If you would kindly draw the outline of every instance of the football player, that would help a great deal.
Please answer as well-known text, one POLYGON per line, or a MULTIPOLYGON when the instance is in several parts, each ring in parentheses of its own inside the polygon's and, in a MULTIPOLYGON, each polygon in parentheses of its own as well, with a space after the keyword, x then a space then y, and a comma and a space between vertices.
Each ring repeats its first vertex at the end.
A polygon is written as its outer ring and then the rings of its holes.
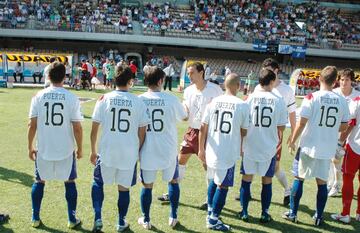
POLYGON ((76 159, 82 158, 82 129, 81 122, 83 119, 80 109, 80 103, 77 97, 63 87, 65 76, 65 66, 58 62, 53 62, 49 67, 49 79, 51 83, 49 87, 37 93, 32 99, 29 116, 30 119, 28 131, 28 148, 29 158, 35 162, 35 182, 32 187, 31 197, 32 199, 32 227, 38 228, 41 224, 40 215, 40 209, 46 180, 61 180, 65 182, 65 196, 67 201, 68 211, 68 227, 73 228, 77 226, 81 223, 80 219, 76 218, 77 192, 75 181, 77 177, 76 166, 76 159), (37 148, 32 144, 37 134, 37 148))
POLYGON ((114 183, 118 185, 118 209, 119 219, 117 227, 117 231, 121 232, 129 228, 129 224, 125 220, 130 201, 129 188, 136 183, 136 164, 139 157, 139 151, 144 141, 145 137, 146 127, 150 121, 147 113, 145 104, 134 94, 128 93, 133 84, 133 75, 130 68, 126 66, 118 66, 115 75, 116 90, 101 96, 97 102, 92 116, 91 145, 91 153, 90 157, 91 163, 95 165, 94 174, 94 180, 92 188, 92 199, 95 215, 93 231, 101 231, 103 224, 102 225, 101 211, 104 198, 103 184, 112 184, 114 183), (102 128, 99 146, 97 150, 97 136, 100 127, 102 128))
POLYGON ((282 97, 275 94, 272 90, 276 84, 276 75, 270 68, 262 68, 259 75, 259 79, 260 87, 247 99, 250 109, 250 124, 247 135, 244 140, 244 153, 241 166, 242 182, 240 190, 240 199, 242 207, 242 211, 238 214, 243 221, 248 221, 248 205, 250 197, 250 188, 253 176, 257 174, 262 177, 261 203, 262 207, 260 222, 265 223, 271 221, 271 215, 268 213, 271 201, 272 193, 272 178, 275 174, 277 145, 279 144, 279 138, 282 138, 282 133, 286 125, 288 116, 285 103, 282 97))
MULTIPOLYGON (((343 177, 342 196, 342 200, 343 208, 341 214, 334 214, 330 216, 334 219, 346 223, 350 223, 351 220, 350 215, 351 204, 353 197, 354 190, 353 181, 356 174, 360 169, 360 101, 360 97, 359 92, 355 92, 355 90, 352 90, 350 95, 353 95, 357 93, 357 96, 355 97, 349 102, 350 118, 348 129, 340 135, 339 144, 342 145, 342 142, 346 140, 346 144, 345 148, 346 152, 342 166, 343 177)), ((348 86, 346 83, 350 82, 349 78, 352 79, 354 73, 349 69, 345 69, 340 76, 340 89, 343 85, 348 86), (345 74, 349 74, 350 76, 345 76, 345 74)), ((358 198, 358 202, 356 214, 356 220, 360 222, 360 199, 358 198)), ((358 197, 360 196, 360 187, 357 193, 358 197)), ((349 92, 343 94, 348 94, 349 92)))
MULTIPOLYGON (((287 141, 289 141, 293 132, 295 128, 296 122, 296 106, 295 95, 291 87, 283 82, 279 77, 280 67, 277 61, 271 58, 269 58, 264 60, 262 67, 272 70, 276 75, 276 79, 274 85, 273 92, 277 95, 283 98, 286 104, 291 129, 291 133, 287 141)), ((284 197, 283 202, 284 206, 288 206, 290 199, 290 190, 286 176, 285 172, 280 168, 280 163, 282 151, 282 143, 283 139, 280 134, 279 137, 279 142, 277 147, 276 156, 275 176, 283 187, 284 189, 284 197)), ((260 86, 259 84, 256 88, 256 91, 259 90, 260 86)))
POLYGON ((297 223, 297 213, 303 190, 304 179, 315 178, 318 188, 316 206, 316 211, 313 217, 315 226, 321 225, 323 221, 323 214, 327 199, 327 182, 331 161, 337 151, 338 131, 344 131, 347 127, 347 123, 349 116, 349 110, 345 98, 333 92, 332 88, 337 78, 337 71, 335 66, 327 66, 321 71, 320 78, 320 90, 306 96, 302 103, 300 114, 300 119, 297 123, 296 128, 289 145, 290 149, 294 152, 296 139, 301 135, 296 155, 293 164, 293 174, 295 178, 293 183, 290 201, 290 210, 282 215, 286 219, 297 223))
MULTIPOLYGON (((330 171, 328 184, 329 190, 328 196, 336 196, 340 192, 341 186, 341 175, 342 177, 341 168, 341 159, 345 153, 343 148, 344 140, 339 140, 339 146, 335 157, 332 161, 332 166, 330 167, 330 171)), ((340 72, 338 79, 340 86, 339 88, 334 89, 334 92, 342 96, 346 99, 348 104, 350 104, 351 100, 355 98, 360 95, 360 92, 356 90, 352 87, 352 83, 355 82, 355 74, 353 70, 348 68, 340 72)))
POLYGON ((143 101, 147 107, 148 113, 151 118, 151 123, 147 126, 146 138, 140 153, 141 178, 143 185, 140 198, 141 208, 143 216, 138 219, 138 223, 146 229, 151 229, 150 216, 150 210, 152 199, 152 190, 156 177, 157 171, 162 171, 162 179, 168 183, 168 188, 171 210, 169 220, 169 225, 173 228, 178 224, 177 211, 179 202, 180 192, 179 185, 177 181, 178 176, 177 147, 177 134, 176 121, 187 120, 187 113, 184 107, 180 102, 177 97, 161 91, 164 82, 165 74, 163 70, 155 66, 149 66, 145 73, 144 83, 149 87, 147 92, 139 96, 143 101))
MULTIPOLYGON (((189 127, 185 133, 183 142, 181 144, 180 152, 178 156, 179 166, 179 182, 184 176, 187 162, 192 154, 198 154, 199 147, 198 140, 199 130, 201 126, 201 120, 207 104, 209 104, 212 100, 214 98, 222 94, 223 92, 219 86, 204 79, 204 67, 200 62, 196 62, 188 66, 187 70, 191 83, 191 85, 184 90, 184 100, 183 102, 188 112, 189 116, 189 127)), ((168 201, 169 199, 167 194, 165 194, 158 200, 164 201, 168 201)), ((204 203, 201 208, 207 210, 207 203, 204 203)))
POLYGON ((234 178, 235 163, 240 157, 241 145, 242 139, 246 134, 249 123, 249 108, 247 104, 236 96, 240 86, 240 77, 233 73, 227 76, 225 80, 225 94, 215 98, 207 107, 203 117, 202 124, 199 136, 199 158, 207 165, 207 178, 209 179, 208 192, 208 214, 206 222, 207 228, 214 230, 225 231, 230 230, 230 226, 226 225, 219 220, 219 216, 225 204, 228 188, 233 186, 234 178))

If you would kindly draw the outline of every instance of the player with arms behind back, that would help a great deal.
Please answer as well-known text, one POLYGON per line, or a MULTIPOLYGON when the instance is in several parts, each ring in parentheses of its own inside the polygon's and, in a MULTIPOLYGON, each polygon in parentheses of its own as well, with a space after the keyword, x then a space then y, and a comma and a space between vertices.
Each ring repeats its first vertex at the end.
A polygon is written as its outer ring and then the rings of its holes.
POLYGON ((300 201, 303 191, 303 184, 305 179, 315 178, 318 188, 315 214, 313 218, 317 227, 323 222, 323 214, 328 196, 327 187, 327 182, 331 160, 336 153, 338 137, 338 132, 346 129, 349 116, 349 110, 345 98, 333 92, 332 88, 337 76, 337 71, 335 66, 327 66, 320 72, 320 90, 306 96, 302 103, 300 114, 300 121, 298 121, 289 145, 291 150, 294 151, 297 138, 301 135, 298 148, 293 165, 293 170, 292 172, 295 177, 292 188, 290 200, 290 210, 282 215, 286 219, 297 223, 297 213, 300 201))
POLYGON ((239 213, 241 220, 248 221, 248 205, 250 198, 250 186, 254 175, 258 173, 262 178, 261 202, 262 210, 260 222, 265 223, 271 221, 271 217, 268 212, 270 206, 272 195, 272 178, 275 172, 276 156, 277 145, 287 122, 287 110, 283 98, 275 94, 272 90, 276 81, 276 74, 270 69, 264 68, 260 71, 259 78, 260 88, 247 98, 250 109, 250 124, 247 135, 244 140, 243 146, 244 152, 241 168, 242 180, 240 191, 240 200, 243 210, 239 213))
POLYGON ((161 91, 164 82, 165 74, 163 70, 155 66, 151 66, 146 71, 144 81, 148 88, 147 92, 139 96, 143 101, 147 107, 152 122, 148 126, 145 141, 140 153, 141 179, 144 186, 141 191, 141 195, 140 199, 143 216, 138 219, 138 223, 146 229, 151 229, 150 216, 150 208, 152 200, 152 190, 156 177, 157 171, 162 171, 162 179, 168 183, 168 188, 171 210, 169 221, 169 226, 174 227, 178 224, 177 215, 177 210, 179 202, 180 192, 179 185, 177 181, 178 176, 177 147, 177 136, 176 121, 186 120, 187 114, 183 106, 180 102, 177 97, 161 91))
POLYGON ((125 66, 118 66, 116 72, 115 78, 116 90, 101 96, 97 102, 92 117, 93 120, 91 134, 91 153, 90 160, 95 165, 94 176, 94 180, 92 188, 92 199, 95 215, 93 231, 101 231, 103 224, 102 225, 101 211, 104 198, 103 184, 112 184, 114 183, 118 185, 118 209, 119 219, 117 229, 120 232, 126 230, 129 226, 125 219, 129 207, 130 199, 129 188, 136 183, 136 164, 139 157, 139 151, 144 141, 145 137, 146 127, 149 123, 149 118, 144 103, 136 96, 128 92, 133 84, 133 75, 129 67, 125 66), (97 135, 100 126, 102 128, 98 151, 97 149, 97 135))
POLYGON ((76 159, 82 158, 82 129, 81 122, 83 119, 80 109, 80 103, 77 97, 63 87, 65 76, 65 66, 58 62, 53 62, 49 67, 49 73, 50 87, 39 92, 32 99, 29 116, 28 142, 29 158, 35 161, 36 172, 35 173, 35 182, 32 187, 31 198, 32 196, 32 226, 36 228, 41 225, 40 214, 40 208, 46 180, 61 180, 65 181, 65 195, 68 207, 68 227, 73 228, 80 224, 80 220, 76 218, 77 192, 75 181, 77 177, 76 166, 76 159), (36 133, 37 135, 37 149, 34 148, 33 143, 36 133), (76 146, 75 143, 76 140, 77 150, 75 155, 76 146))
POLYGON ((209 179, 208 192, 208 214, 206 222, 207 228, 214 230, 225 231, 230 230, 230 226, 222 223, 218 218, 225 204, 228 188, 233 186, 234 178, 235 163, 240 157, 242 139, 246 134, 249 123, 249 108, 247 104, 236 96, 240 86, 240 77, 233 73, 227 76, 225 80, 225 86, 226 90, 225 94, 215 98, 207 107, 203 117, 202 124, 199 136, 199 158, 207 165, 207 178, 209 179))

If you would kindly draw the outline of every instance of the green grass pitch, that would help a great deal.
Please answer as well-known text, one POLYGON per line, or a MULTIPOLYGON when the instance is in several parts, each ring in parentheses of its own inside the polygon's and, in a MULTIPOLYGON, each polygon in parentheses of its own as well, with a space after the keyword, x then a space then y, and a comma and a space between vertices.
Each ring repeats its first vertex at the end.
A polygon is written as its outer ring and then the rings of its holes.
MULTIPOLYGON (((30 225, 31 213, 31 204, 30 193, 33 180, 34 166, 33 162, 28 159, 27 150, 27 127, 29 106, 31 98, 39 89, 28 89, 17 88, 13 89, 0 89, 0 207, 0 212, 8 212, 11 216, 9 223, 0 226, 0 232, 70 232, 66 227, 67 219, 66 203, 64 195, 64 186, 62 182, 48 182, 45 187, 41 216, 44 226, 39 229, 32 229, 30 225)), ((275 221, 268 224, 259 224, 259 220, 261 210, 260 195, 261 185, 259 176, 255 178, 252 187, 252 196, 255 200, 251 201, 249 206, 250 222, 245 223, 237 219, 236 213, 240 210, 240 202, 233 200, 239 191, 240 182, 239 167, 239 162, 236 167, 235 187, 231 188, 229 192, 226 205, 222 213, 222 218, 225 223, 230 224, 234 232, 255 232, 259 233, 272 232, 289 232, 293 233, 302 232, 314 233, 327 232, 360 232, 360 223, 352 219, 351 225, 346 225, 335 222, 330 219, 330 214, 341 210, 341 197, 329 198, 327 204, 325 215, 326 224, 319 228, 314 227, 311 217, 314 213, 317 187, 314 180, 306 181, 298 217, 300 222, 295 224, 286 221, 281 218, 281 214, 288 209, 282 207, 283 190, 276 179, 274 179, 272 204, 269 211, 275 221)), ((160 176, 154 186, 151 219, 153 227, 152 232, 208 232, 205 226, 206 212, 198 209, 199 205, 205 201, 206 193, 205 173, 196 157, 194 156, 189 160, 185 178, 181 184, 181 193, 179 211, 179 218, 181 225, 174 230, 170 229, 167 224, 169 212, 169 206, 160 204, 155 198, 167 190, 167 185, 161 181, 160 176)), ((93 213, 91 201, 91 190, 93 166, 89 163, 91 115, 96 100, 81 104, 85 119, 83 123, 84 133, 84 157, 78 163, 78 177, 77 181, 78 195, 78 204, 77 213, 83 222, 81 227, 73 232, 90 232, 93 224, 93 213)), ((115 232, 115 225, 117 221, 117 189, 115 185, 105 187, 105 198, 103 212, 104 232, 115 232)), ((141 215, 139 199, 139 192, 142 186, 139 182, 131 191, 131 201, 127 219, 130 224, 130 232, 144 232, 145 230, 137 224, 137 218, 141 215)), ((290 185, 293 181, 290 171, 293 157, 284 146, 281 165, 287 175, 290 185)), ((101 92, 73 91, 80 97, 88 97, 96 99, 100 96, 101 92)), ((179 144, 186 127, 186 123, 179 123, 179 144)), ((354 218, 356 206, 356 196, 354 197, 351 213, 354 218)), ((358 182, 355 178, 355 191, 358 186, 358 182)), ((285 138, 288 137, 289 129, 285 133, 285 138)), ((180 98, 182 94, 176 94, 180 98)))

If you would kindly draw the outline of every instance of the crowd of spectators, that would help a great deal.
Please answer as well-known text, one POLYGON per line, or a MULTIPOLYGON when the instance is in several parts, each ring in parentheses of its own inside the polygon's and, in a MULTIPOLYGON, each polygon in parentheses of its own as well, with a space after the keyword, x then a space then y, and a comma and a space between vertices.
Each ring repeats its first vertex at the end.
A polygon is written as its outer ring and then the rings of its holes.
POLYGON ((118 4, 113 4, 109 1, 61 1, 57 8, 48 3, 42 3, 38 0, 27 0, 21 2, 5 1, 5 5, 0 10, 0 22, 4 26, 16 28, 20 25, 26 24, 29 28, 35 28, 36 23, 53 26, 58 30, 64 30, 88 32, 100 32, 104 25, 111 25, 114 33, 124 33, 133 28, 133 20, 139 21, 142 25, 144 30, 151 30, 160 31, 164 36, 168 30, 178 30, 190 33, 198 33, 203 32, 222 36, 219 38, 233 40, 237 33, 246 43, 255 40, 267 41, 282 40, 303 44, 316 44, 322 46, 332 43, 337 47, 341 47, 343 43, 350 44, 360 44, 360 15, 356 12, 346 12, 340 9, 331 9, 322 7, 319 2, 312 1, 300 4, 283 4, 279 1, 261 0, 194 0, 190 6, 191 10, 178 9, 178 5, 149 3, 140 8, 134 7, 130 8, 122 7, 118 4))
POLYGON ((20 28, 25 27, 30 29, 45 28, 51 27, 53 29, 67 31, 92 32, 101 32, 104 25, 111 25, 113 29, 112 33, 124 33, 128 30, 132 30, 132 21, 134 16, 136 20, 138 16, 138 8, 122 8, 117 4, 113 4, 106 1, 100 1, 95 5, 91 4, 90 1, 62 1, 56 6, 52 6, 51 3, 42 3, 38 0, 25 0, 27 1, 17 2, 5 1, 0 9, 0 20, 2 27, 20 28))

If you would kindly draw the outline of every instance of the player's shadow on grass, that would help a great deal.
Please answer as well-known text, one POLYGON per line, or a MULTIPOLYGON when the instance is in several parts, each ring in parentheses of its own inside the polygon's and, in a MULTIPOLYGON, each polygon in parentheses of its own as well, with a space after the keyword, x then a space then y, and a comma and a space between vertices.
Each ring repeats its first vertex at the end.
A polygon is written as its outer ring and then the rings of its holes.
POLYGON ((6 181, 21 184, 30 187, 32 186, 33 182, 34 181, 33 176, 29 175, 29 174, 17 171, 8 169, 3 167, 0 167, 0 180, 2 180, 6 181))
MULTIPOLYGON (((66 233, 69 231, 64 231, 52 228, 47 226, 43 224, 38 228, 47 232, 58 233, 66 233)), ((92 233, 91 232, 93 231, 86 229, 82 228, 82 225, 79 226, 71 230, 73 232, 92 233)), ((126 231, 129 232, 133 232, 131 231, 126 231)))
POLYGON ((12 233, 15 232, 11 229, 10 229, 6 227, 10 224, 6 224, 4 225, 0 225, 0 232, 5 233, 12 233))

